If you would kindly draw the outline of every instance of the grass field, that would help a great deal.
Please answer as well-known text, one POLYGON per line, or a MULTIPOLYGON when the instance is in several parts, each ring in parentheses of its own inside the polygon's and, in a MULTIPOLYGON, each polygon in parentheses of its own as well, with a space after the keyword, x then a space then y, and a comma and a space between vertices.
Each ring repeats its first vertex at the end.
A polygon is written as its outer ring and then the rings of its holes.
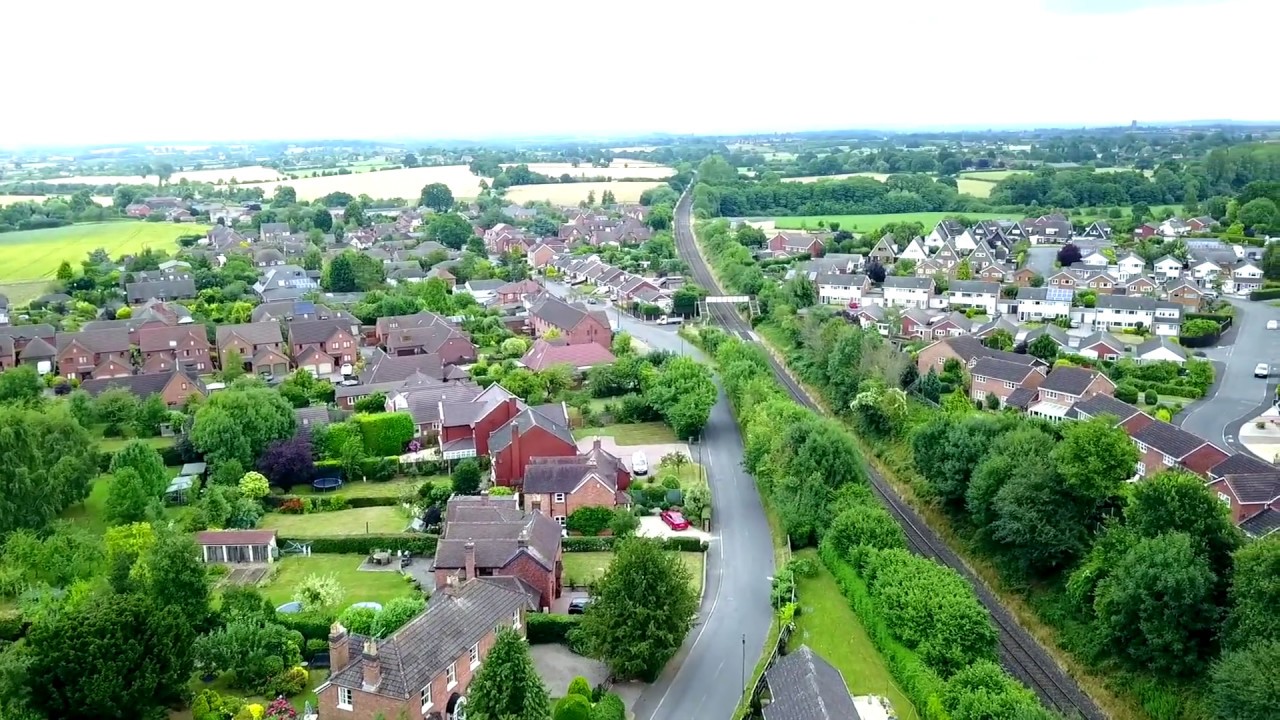
MULTIPOLYGON (((108 526, 106 516, 106 503, 112 478, 104 473, 94 480, 88 498, 82 503, 68 508, 62 513, 61 518, 82 526, 91 532, 98 534, 103 534, 108 526)), ((166 506, 164 512, 166 518, 181 523, 190 510, 190 506, 166 506)), ((170 475, 176 477, 178 468, 172 467, 167 469, 170 475)))
POLYGON ((798 551, 797 557, 808 557, 818 566, 818 574, 811 578, 797 577, 797 592, 800 608, 796 621, 796 630, 789 641, 792 649, 804 643, 840 670, 852 695, 877 695, 889 698, 900 720, 916 720, 918 716, 913 705, 895 682, 879 652, 875 648, 858 618, 850 608, 835 581, 812 549, 798 551))
POLYGON ((422 478, 398 478, 384 482, 358 482, 344 483, 338 490, 321 493, 315 493, 309 485, 299 485, 290 489, 290 494, 299 495, 335 495, 345 497, 389 497, 396 498, 406 491, 414 491, 426 481, 449 483, 449 478, 445 476, 422 478))
POLYGON ((544 184, 515 186, 507 189, 505 196, 511 203, 522 204, 529 201, 546 201, 554 204, 575 205, 587 198, 589 193, 593 192, 598 203, 606 189, 612 191, 618 202, 637 202, 644 191, 665 184, 658 181, 646 182, 596 182, 544 184))
POLYGON ((1004 170, 979 170, 977 171, 967 171, 959 174, 958 178, 969 178, 982 181, 992 182, 996 182, 1016 173, 1027 171, 1004 170))
POLYGON ((826 180, 843 179, 854 177, 868 177, 882 182, 889 177, 890 173, 862 172, 820 176, 807 176, 783 178, 783 182, 799 182, 806 183, 826 180))
POLYGON ((479 193, 480 176, 474 175, 466 165, 449 166, 405 168, 372 172, 356 172, 346 175, 292 179, 275 182, 254 183, 252 187, 261 187, 268 197, 273 196, 276 186, 287 185, 294 188, 299 200, 312 201, 334 192, 345 192, 355 195, 366 194, 375 199, 398 198, 417 201, 425 184, 438 183, 447 184, 456 198, 465 199, 475 198, 479 193))
MULTIPOLYGON (((772 219, 778 229, 817 229, 817 223, 821 220, 829 223, 833 221, 838 222, 841 228, 852 231, 868 231, 892 222, 921 222, 927 231, 943 219, 958 214, 943 212, 923 212, 921 213, 908 213, 861 215, 776 217, 772 219)), ((985 213, 965 213, 964 216, 974 220, 998 219, 1002 218, 1015 219, 1007 214, 985 213)))
MULTIPOLYGON (((586 177, 605 177, 610 179, 627 178, 666 179, 674 175, 676 171, 670 167, 644 161, 625 159, 616 159, 606 168, 599 168, 588 165, 580 165, 576 168, 570 163, 528 163, 529 169, 533 172, 557 178, 564 174, 577 178, 586 177)), ((503 167, 510 167, 514 164, 507 164, 503 167)))
MULTIPOLYGON (((586 586, 595 582, 605 571, 613 560, 613 553, 605 552, 567 552, 562 554, 563 560, 563 576, 565 585, 586 586)), ((679 556, 693 575, 694 590, 701 594, 704 571, 705 553, 695 552, 679 552, 679 556)))
POLYGON ((173 251, 177 237, 184 235, 202 234, 208 230, 206 225, 124 221, 108 223, 94 223, 39 230, 23 231, 0 234, 0 282, 28 281, 52 278, 62 260, 68 260, 75 268, 93 249, 104 248, 114 260, 125 254, 138 252, 148 247, 173 251))
POLYGON ((670 428, 661 422, 648 422, 650 423, 617 424, 600 427, 585 427, 574 430, 575 439, 589 438, 595 436, 610 436, 620 445, 634 445, 668 443, 679 442, 670 428))
POLYGON ((395 534, 405 530, 409 522, 401 508, 380 506, 299 515, 279 513, 267 513, 260 523, 259 528, 278 530, 282 536, 301 537, 321 537, 372 534, 395 534))
POLYGON ((21 307, 38 297, 48 292, 49 280, 32 281, 8 283, 0 283, 0 294, 7 296, 12 307, 21 307))
MULTIPOLYGON (((262 166, 246 166, 246 167, 175 172, 168 180, 168 184, 175 184, 184 179, 194 183, 208 183, 229 182, 234 179, 241 183, 277 180, 285 177, 276 170, 262 166)), ((122 175, 92 175, 47 179, 35 181, 53 184, 84 184, 93 185, 116 184, 155 184, 159 181, 155 175, 144 177, 137 175, 128 176, 122 175)))
POLYGON ((990 196, 991 192, 995 187, 995 183, 983 180, 963 177, 957 178, 957 188, 958 192, 981 198, 986 198, 990 196))
POLYGON ((314 574, 325 575, 334 574, 346 593, 339 604, 343 608, 358 602, 376 602, 384 604, 397 597, 412 595, 415 591, 406 577, 395 571, 358 571, 364 556, 354 554, 315 554, 308 557, 288 555, 279 560, 273 575, 262 587, 262 594, 276 606, 292 601, 295 587, 307 577, 314 574))

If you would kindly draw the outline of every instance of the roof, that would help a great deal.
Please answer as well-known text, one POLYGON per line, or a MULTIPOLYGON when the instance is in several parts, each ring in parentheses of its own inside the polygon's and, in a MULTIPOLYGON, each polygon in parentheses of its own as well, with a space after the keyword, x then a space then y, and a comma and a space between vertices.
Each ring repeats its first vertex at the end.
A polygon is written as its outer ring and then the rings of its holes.
POLYGON ((48 324, 32 324, 28 325, 14 325, 0 326, 0 335, 10 337, 16 340, 30 340, 36 338, 54 338, 57 333, 54 327, 48 324))
POLYGON ((1160 336, 1156 336, 1136 347, 1136 352, 1139 357, 1143 356, 1158 349, 1163 348, 1172 353, 1180 358, 1185 360, 1187 356, 1186 352, 1179 346, 1171 342, 1167 338, 1160 336))
POLYGON ((541 319, 550 325, 565 330, 570 330, 577 326, 589 313, 585 306, 567 303, 547 292, 541 296, 529 310, 529 314, 541 319))
POLYGON ((139 349, 143 352, 154 352, 170 350, 177 350, 180 346, 207 348, 208 343, 204 324, 185 324, 187 325, 152 327, 139 329, 139 349))
POLYGON ((1074 295, 1073 289, 1068 288, 1061 288, 1049 286, 1043 287, 1022 287, 1018 289, 1017 300, 1034 300, 1071 303, 1074 295))
POLYGON ((349 328, 341 321, 333 319, 327 320, 302 320, 289 323, 289 331, 290 343, 297 344, 322 343, 328 340, 338 331, 349 332, 349 328))
POLYGON ((183 279, 128 283, 125 288, 130 302, 138 302, 154 298, 179 298, 196 297, 197 289, 194 279, 188 278, 183 279))
MULTIPOLYGON (((432 386, 416 386, 400 390, 400 398, 417 425, 441 422, 441 408, 470 401, 481 393, 480 387, 472 382, 468 381, 460 383, 445 382, 432 386)), ((371 388, 379 386, 367 386, 371 388)))
POLYGON ((617 360, 610 350, 596 343, 586 343, 571 345, 552 343, 539 338, 521 360, 526 367, 537 372, 558 364, 566 364, 574 368, 591 367, 613 363, 617 360))
POLYGON ((814 282, 820 285, 843 287, 861 287, 867 285, 867 276, 863 274, 833 273, 815 273, 814 282))
POLYGON ((1268 504, 1280 498, 1280 470, 1275 470, 1271 472, 1255 474, 1239 474, 1227 475, 1223 481, 1230 487, 1238 500, 1243 504, 1268 504))
POLYGON ((1133 439, 1151 447, 1164 454, 1180 460, 1208 443, 1204 439, 1165 422, 1156 420, 1133 434, 1133 439))
POLYGON ((979 338, 971 336, 959 336, 938 341, 947 344, 953 351, 967 363, 976 358, 995 358, 1011 363, 1027 365, 1039 365, 1043 362, 1034 356, 1004 351, 987 347, 979 338))
POLYGON ((972 374, 1010 382, 1022 382, 1034 369, 1028 365, 1010 362, 1000 359, 988 357, 979 358, 971 370, 972 374))
POLYGON ((475 563, 477 568, 502 568, 520 554, 525 552, 547 570, 553 570, 561 543, 561 528, 553 519, 540 513, 526 513, 520 508, 516 496, 494 497, 482 496, 456 496, 447 502, 444 530, 437 547, 435 568, 456 569, 465 567, 467 541, 475 544, 475 563))
POLYGON ((1000 290, 1000 286, 998 283, 972 280, 958 280, 949 282, 949 291, 953 294, 959 292, 963 292, 979 294, 999 294, 1000 290))
POLYGON ((251 345, 283 343, 283 338, 279 322, 270 321, 229 325, 221 325, 216 328, 216 338, 217 344, 220 348, 234 336, 251 345))
POLYGON ((268 544, 277 538, 277 531, 273 530, 209 530, 196 533, 196 544, 201 545, 255 545, 268 544))
POLYGON ((1036 394, 1036 389, 1019 387, 1011 391, 1005 402, 1005 406, 1026 409, 1034 399, 1036 394))
POLYGON ((883 287, 887 288, 910 289, 924 289, 926 290, 934 288, 934 280, 930 277, 919 277, 891 276, 884 279, 883 287))
POLYGON ((443 380, 444 374, 441 356, 434 354, 421 354, 398 356, 390 355, 376 347, 366 360, 364 369, 359 373, 361 383, 368 384, 402 381, 417 373, 443 380))
POLYGON ((1280 511, 1265 507, 1263 510, 1239 523, 1240 529, 1247 535, 1256 539, 1268 536, 1280 529, 1280 511))
POLYGON ((511 443, 513 428, 521 437, 536 427, 540 428, 571 446, 577 446, 563 416, 563 407, 557 404, 552 407, 559 409, 559 417, 555 417, 546 406, 524 409, 505 424, 490 433, 489 446, 491 455, 499 453, 511 443))
POLYGON ((470 280, 465 285, 466 289, 473 292, 477 291, 486 292, 495 292, 500 288, 506 285, 508 282, 500 279, 485 279, 481 280, 470 280))
POLYGON ((121 328, 114 328, 106 330, 73 332, 74 333, 57 333, 56 338, 56 346, 59 353, 74 342, 95 353, 114 352, 128 353, 130 346, 128 330, 121 328))
MULTIPOLYGON (((1097 417, 1105 415, 1115 416, 1119 421, 1123 421, 1141 412, 1138 408, 1104 394, 1099 394, 1090 398, 1076 402, 1073 406, 1074 415, 1080 416, 1097 417)), ((1049 375, 1056 374, 1060 368, 1049 375)))
POLYGON ((536 602, 525 585, 507 579, 475 578, 455 586, 438 589, 430 598, 425 610, 387 638, 379 640, 353 634, 348 637, 350 662, 342 668, 335 668, 330 682, 337 686, 355 689, 363 688, 363 656, 366 642, 373 642, 380 668, 380 684, 374 693, 399 698, 415 695, 445 668, 499 625, 510 626, 514 612, 537 610, 536 602))
POLYGON ((300 431, 322 426, 329 424, 329 413, 327 408, 322 406, 311 406, 313 407, 297 408, 294 411, 297 422, 297 427, 300 431))
POLYGON ((1276 466, 1245 453, 1237 453, 1228 457, 1210 470, 1210 475, 1216 478, 1220 478, 1231 475, 1268 473, 1276 471, 1276 466))
POLYGON ((1142 296, 1122 295, 1099 295, 1096 299, 1095 308, 1102 309, 1137 310, 1154 312, 1157 306, 1157 301, 1152 298, 1142 296))
POLYGON ((778 659, 765 673, 771 700, 762 710, 765 720, 859 720, 857 709, 841 674, 838 670, 805 644, 778 659))
POLYGON ((55 357, 57 353, 53 346, 41 337, 35 337, 29 341, 23 349, 18 352, 18 356, 23 359, 42 358, 46 357, 51 358, 55 357))
POLYGON ((598 477, 612 492, 617 492, 616 469, 608 468, 601 468, 590 459, 576 458, 563 458, 571 462, 530 463, 525 470, 522 492, 542 494, 570 493, 582 482, 592 476, 598 477))
POLYGON ((1063 366, 1054 368, 1040 386, 1041 391, 1053 391, 1075 396, 1082 396, 1097 377, 1105 377, 1095 371, 1080 367, 1063 366))
POLYGON ((145 398, 151 395, 161 393, 175 375, 179 375, 193 385, 196 390, 203 394, 208 393, 205 385, 196 377, 189 376, 180 370, 171 372, 134 375, 116 378, 98 379, 90 379, 82 382, 81 388, 91 395, 95 396, 113 387, 123 388, 139 398, 145 398))

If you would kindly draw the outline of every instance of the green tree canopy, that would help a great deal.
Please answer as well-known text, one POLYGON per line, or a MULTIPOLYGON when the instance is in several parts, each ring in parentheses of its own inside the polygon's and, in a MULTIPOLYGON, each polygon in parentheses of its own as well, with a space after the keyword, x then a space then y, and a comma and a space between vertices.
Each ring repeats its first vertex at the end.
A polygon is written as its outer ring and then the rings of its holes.
POLYGON ((1280 691, 1280 640, 1270 639, 1259 641, 1249 646, 1226 653, 1212 668, 1209 699, 1217 720, 1271 720, 1276 717, 1276 704, 1280 691))
POLYGON ((209 397, 196 413, 190 436, 193 445, 213 464, 234 460, 242 467, 254 467, 257 459, 269 443, 294 436, 296 418, 292 407, 279 393, 258 384, 249 383, 230 387, 209 397))
POLYGON ((1280 534, 1273 534, 1267 538, 1249 544, 1235 551, 1224 642, 1229 649, 1241 649, 1250 643, 1268 640, 1280 642, 1280 624, 1276 619, 1276 611, 1280 606, 1280 534))
POLYGON ((526 643, 518 634, 504 629, 497 637, 484 662, 473 678, 468 689, 467 716, 475 720, 549 720, 551 715, 549 696, 534 665, 526 643))
POLYGON ((98 474, 94 443, 85 429, 75 420, 63 405, 37 410, 0 405, 0 538, 17 528, 43 529, 66 508, 87 498, 91 482, 98 474))
POLYGON ((433 209, 438 213, 444 213, 452 209, 455 201, 450 187, 443 183, 432 183, 423 187, 420 196, 419 205, 433 209))

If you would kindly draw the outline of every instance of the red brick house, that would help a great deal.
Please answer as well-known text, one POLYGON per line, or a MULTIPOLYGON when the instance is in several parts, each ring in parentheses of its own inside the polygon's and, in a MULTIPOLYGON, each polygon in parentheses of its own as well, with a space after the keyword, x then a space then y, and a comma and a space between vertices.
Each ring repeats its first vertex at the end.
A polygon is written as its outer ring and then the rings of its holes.
POLYGON ((561 545, 562 528, 544 514, 523 512, 514 496, 496 497, 483 494, 479 496, 455 496, 449 500, 433 566, 437 587, 446 587, 449 577, 501 577, 517 579, 536 591, 537 607, 548 608, 561 593, 562 556, 561 545))
POLYGON ((1146 239, 1155 236, 1159 234, 1159 226, 1152 223, 1145 223, 1133 230, 1133 239, 1146 239))
POLYGON ((460 331, 447 324, 437 323, 425 326, 392 330, 385 336, 385 351, 392 356, 425 355, 437 355, 443 365, 458 365, 474 362, 477 356, 477 349, 470 339, 460 331))
POLYGON ((532 458, 576 456, 578 452, 576 442, 568 426, 568 421, 563 405, 546 405, 525 409, 490 434, 487 444, 490 458, 492 479, 495 484, 518 487, 532 458))
POLYGON ((412 315, 386 316, 377 318, 370 331, 366 330, 365 337, 369 345, 384 346, 389 336, 395 331, 440 325, 450 326, 449 320, 440 315, 426 310, 412 315))
POLYGON ((194 396, 205 396, 209 392, 200 379, 179 369, 165 373, 132 375, 112 378, 84 380, 80 387, 91 395, 96 396, 110 388, 124 388, 141 401, 155 394, 159 394, 168 406, 175 408, 182 407, 194 396))
POLYGON ((625 493, 631 482, 631 474, 621 460, 601 448, 600 442, 597 438, 592 449, 584 454, 564 457, 533 458, 525 470, 521 493, 525 512, 545 514, 564 526, 567 517, 579 508, 599 506, 612 507, 629 504, 629 500, 625 493))
POLYGON ((540 371, 556 365, 567 365, 577 372, 581 372, 598 365, 606 365, 616 362, 616 358, 609 349, 594 343, 567 345, 558 340, 551 342, 538 338, 527 353, 521 358, 520 363, 530 370, 540 371))
POLYGON ((1072 406, 1071 417, 1075 419, 1085 420, 1098 417, 1109 416, 1115 418, 1117 426, 1123 428, 1127 434, 1131 436, 1150 423, 1155 422, 1154 418, 1135 407, 1105 394, 1098 394, 1091 397, 1078 401, 1072 406))
POLYGON ((767 242, 768 249, 774 253, 790 255, 808 254, 812 258, 822 257, 825 248, 823 236, 804 233, 778 231, 767 242))
POLYGON ((354 362, 360 345, 344 322, 337 320, 305 320, 288 323, 290 351, 298 367, 308 370, 317 375, 327 375, 337 371, 339 366, 354 362))
POLYGON ((168 372, 178 367, 182 367, 196 372, 208 372, 214 369, 209 354, 210 346, 204 324, 189 324, 180 326, 145 328, 139 330, 139 348, 143 356, 144 368, 151 372, 168 372))
POLYGON ((612 330, 606 314, 602 311, 592 311, 581 305, 572 305, 548 293, 544 293, 529 309, 528 321, 537 337, 543 337, 554 328, 559 334, 559 338, 569 345, 593 342, 607 348, 612 344, 612 330))
POLYGON ((1032 280, 1038 275, 1035 270, 1029 267, 1024 267, 1014 272, 1012 276, 1013 284, 1019 287, 1031 287, 1032 280))
POLYGON ((557 255, 566 252, 566 246, 562 243, 554 243, 542 242, 535 246, 527 255, 527 260, 531 267, 536 268, 542 268, 548 266, 557 255))
POLYGON ((1112 396, 1116 385, 1105 374, 1085 368, 1066 366, 1054 368, 1034 392, 1034 396, 1026 407, 1028 414, 1056 421, 1070 417, 1070 411, 1077 402, 1101 395, 1112 396))
POLYGON ((132 374, 128 329, 116 328, 104 330, 56 334, 56 362, 59 374, 65 377, 82 379, 119 377, 132 374))
POLYGON ((1017 363, 990 357, 985 357, 977 360, 971 369, 971 383, 970 398, 976 403, 985 402, 989 394, 998 397, 1002 406, 1008 404, 1010 397, 1016 389, 1033 390, 1039 387, 1046 377, 1045 370, 1041 367, 1017 363))
POLYGON ((289 373, 290 362, 280 326, 277 322, 262 322, 217 326, 216 331, 216 340, 220 366, 225 367, 229 352, 234 351, 238 353, 244 366, 254 374, 281 377, 289 373))
POLYGON ((387 638, 379 639, 350 633, 339 623, 332 625, 329 637, 331 677, 316 690, 320 717, 364 720, 402 718, 440 720, 462 714, 469 683, 495 643, 499 631, 508 629, 525 636, 527 613, 537 610, 536 596, 531 589, 513 578, 471 578, 460 582, 450 579, 431 596, 424 611, 387 638))
POLYGON ((1232 520, 1251 537, 1264 537, 1280 529, 1280 470, 1273 468, 1269 472, 1250 474, 1230 474, 1219 479, 1210 481, 1209 486, 1219 499, 1230 507, 1232 520))
POLYGON ((1129 433, 1140 454, 1136 477, 1145 478, 1166 468, 1181 467, 1207 478, 1211 470, 1229 457, 1228 453, 1202 438, 1162 421, 1154 420, 1135 432, 1129 433))
POLYGON ((968 369, 980 358, 993 358, 1011 363, 1043 367, 1044 363, 1034 356, 998 350, 985 346, 979 338, 970 335, 940 339, 921 349, 917 355, 917 366, 920 374, 927 374, 930 368, 941 374, 947 360, 955 359, 968 369))
POLYGON ((1123 356, 1125 349, 1124 344, 1115 337, 1104 331, 1099 331, 1081 340, 1075 349, 1082 356, 1105 360, 1116 360, 1123 356))
POLYGON ((545 288, 539 283, 530 279, 509 283, 501 286, 495 291, 498 303, 504 305, 517 304, 527 300, 531 301, 538 296, 545 292, 545 288))
POLYGON ((472 397, 465 400, 440 403, 438 417, 442 457, 446 459, 480 456, 486 456, 490 453, 488 445, 490 434, 528 407, 522 401, 497 383, 472 397))
POLYGON ((1166 283, 1165 290, 1169 301, 1182 305, 1192 312, 1198 310, 1204 297, 1202 291, 1195 284, 1184 278, 1180 278, 1166 283))

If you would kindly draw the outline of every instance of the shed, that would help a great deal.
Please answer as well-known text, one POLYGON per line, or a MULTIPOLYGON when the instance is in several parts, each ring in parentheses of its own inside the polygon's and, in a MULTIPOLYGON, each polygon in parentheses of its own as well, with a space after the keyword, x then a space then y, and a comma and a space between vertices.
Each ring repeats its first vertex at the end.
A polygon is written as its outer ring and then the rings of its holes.
POLYGON ((187 463, 182 466, 179 472, 179 476, 203 477, 207 469, 207 464, 203 462, 197 462, 195 463, 187 463))
POLYGON ((197 533, 196 541, 202 552, 202 558, 205 563, 238 564, 271 563, 278 557, 277 533, 273 530, 213 530, 197 533))
POLYGON ((173 479, 166 489, 164 495, 167 501, 178 504, 185 504, 189 492, 195 484, 195 477, 190 475, 183 474, 178 476, 173 479))

